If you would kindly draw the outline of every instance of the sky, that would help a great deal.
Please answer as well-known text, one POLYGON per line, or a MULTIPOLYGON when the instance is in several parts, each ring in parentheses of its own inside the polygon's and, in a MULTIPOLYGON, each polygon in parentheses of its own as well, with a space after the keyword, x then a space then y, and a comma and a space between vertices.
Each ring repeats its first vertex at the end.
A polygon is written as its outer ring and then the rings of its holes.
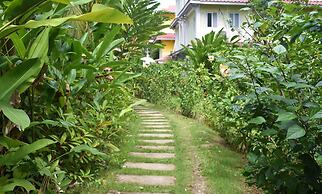
POLYGON ((161 4, 161 8, 166 8, 172 5, 175 5, 175 1, 177 0, 158 0, 161 4))

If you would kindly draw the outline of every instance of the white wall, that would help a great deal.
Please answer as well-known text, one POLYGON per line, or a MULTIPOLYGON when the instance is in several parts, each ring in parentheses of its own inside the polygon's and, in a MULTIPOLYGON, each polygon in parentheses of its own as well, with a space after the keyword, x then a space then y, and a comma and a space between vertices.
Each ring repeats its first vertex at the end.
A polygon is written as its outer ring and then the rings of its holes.
POLYGON ((174 51, 176 51, 180 49, 180 44, 179 29, 179 25, 177 25, 175 29, 175 42, 174 51))
POLYGON ((176 0, 176 16, 179 12, 189 0, 176 0))
POLYGON ((242 27, 242 22, 246 22, 246 20, 247 12, 239 10, 243 7, 242 6, 222 5, 201 5, 200 8, 200 22, 199 27, 200 29, 196 35, 196 38, 200 38, 205 35, 211 32, 212 31, 218 32, 221 28, 224 28, 225 33, 226 31, 227 38, 231 38, 235 35, 240 35, 242 40, 243 40, 248 37, 246 32, 240 27, 240 28, 235 30, 235 31, 231 30, 231 28, 228 21, 229 19, 229 14, 232 13, 240 13, 240 23, 242 27), (218 15, 218 26, 217 28, 209 27, 207 25, 207 13, 209 13, 210 12, 216 12, 218 15))
POLYGON ((184 45, 188 45, 194 38, 195 40, 196 34, 196 18, 195 11, 191 11, 189 15, 187 16, 186 25, 185 30, 186 28, 185 40, 184 45))
MULTIPOLYGON (((184 19, 180 19, 177 24, 175 34, 176 32, 175 51, 176 51, 182 48, 181 45, 188 45, 193 39, 197 38, 201 38, 205 35, 213 31, 217 32, 223 28, 226 33, 228 39, 236 35, 240 36, 241 41, 243 41, 249 37, 249 36, 242 27, 238 28, 239 29, 232 30, 228 22, 230 13, 240 13, 240 26, 244 22, 246 22, 247 12, 239 10, 244 6, 228 5, 195 5, 192 9, 187 15, 184 19), (207 14, 215 11, 218 15, 218 20, 217 18, 218 26, 215 28, 207 26, 207 14)), ((176 0, 182 3, 186 3, 187 0, 176 0)), ((247 28, 247 31, 251 32, 247 28)))

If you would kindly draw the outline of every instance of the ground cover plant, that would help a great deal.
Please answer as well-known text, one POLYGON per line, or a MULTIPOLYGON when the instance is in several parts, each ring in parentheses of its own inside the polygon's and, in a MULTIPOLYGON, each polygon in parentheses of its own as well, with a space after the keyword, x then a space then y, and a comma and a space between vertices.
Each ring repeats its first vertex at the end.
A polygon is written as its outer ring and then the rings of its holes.
MULTIPOLYGON (((117 144, 122 141, 127 126, 131 119, 130 112, 134 104, 132 88, 127 82, 140 75, 131 71, 132 63, 129 58, 136 60, 134 56, 138 56, 146 51, 140 45, 148 41, 152 35, 157 34, 158 27, 145 35, 139 40, 134 38, 128 46, 126 40, 131 39, 133 35, 126 32, 138 28, 144 29, 144 24, 137 24, 135 14, 133 14, 135 1, 103 0, 99 1, 87 0, 12 0, 0 2, 0 127, 0 193, 59 193, 84 182, 94 181, 100 170, 109 167, 109 163, 112 159, 110 153, 118 150, 117 144), (121 49, 126 45, 127 50, 121 49)), ((146 0, 144 5, 140 7, 142 13, 146 10, 145 6, 150 8, 147 17, 162 19, 160 14, 155 12, 157 2, 146 0)))
POLYGON ((252 13, 248 24, 252 30, 250 41, 241 46, 233 43, 239 40, 237 36, 228 41, 219 34, 212 33, 192 43, 190 48, 186 48, 187 60, 172 62, 162 65, 153 65, 143 71, 143 75, 138 83, 142 89, 137 93, 152 102, 165 105, 186 115, 203 120, 220 132, 227 141, 238 149, 247 153, 248 163, 243 172, 249 183, 261 188, 268 193, 318 193, 322 190, 321 157, 322 153, 321 102, 321 77, 322 69, 321 65, 322 51, 321 43, 322 33, 321 8, 296 3, 292 4, 275 1, 254 1, 251 7, 245 9, 252 9, 252 13), (216 47, 219 42, 220 48, 216 47))

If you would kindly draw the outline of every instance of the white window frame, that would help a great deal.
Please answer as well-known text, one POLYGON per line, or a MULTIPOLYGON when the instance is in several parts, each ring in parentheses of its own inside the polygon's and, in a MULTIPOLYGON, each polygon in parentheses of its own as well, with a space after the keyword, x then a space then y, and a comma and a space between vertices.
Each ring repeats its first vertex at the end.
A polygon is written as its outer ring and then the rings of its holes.
POLYGON ((232 12, 234 13, 229 13, 229 26, 232 28, 240 28, 241 26, 241 17, 240 13, 236 12, 232 12), (236 17, 238 14, 238 25, 236 25, 236 17))
POLYGON ((210 28, 217 28, 218 26, 218 13, 216 12, 207 12, 207 27, 210 28), (209 14, 211 14, 211 26, 209 26, 209 14))

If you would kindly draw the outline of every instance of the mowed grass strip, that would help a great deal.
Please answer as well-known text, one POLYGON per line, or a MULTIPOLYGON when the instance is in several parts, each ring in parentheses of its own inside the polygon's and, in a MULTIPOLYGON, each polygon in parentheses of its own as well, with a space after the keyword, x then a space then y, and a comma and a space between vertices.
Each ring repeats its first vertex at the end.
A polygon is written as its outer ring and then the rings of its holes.
POLYGON ((188 130, 184 134, 191 133, 193 143, 197 148, 197 153, 200 159, 202 175, 207 179, 207 183, 208 187, 210 193, 217 194, 241 194, 248 193, 249 189, 245 183, 245 179, 242 175, 242 171, 245 161, 242 154, 236 152, 231 150, 226 144, 225 146, 225 141, 221 138, 217 132, 205 125, 192 119, 181 116, 176 115, 175 117, 172 113, 167 113, 169 118, 177 118, 175 119, 171 119, 171 121, 177 124, 177 129, 184 129, 188 130))

